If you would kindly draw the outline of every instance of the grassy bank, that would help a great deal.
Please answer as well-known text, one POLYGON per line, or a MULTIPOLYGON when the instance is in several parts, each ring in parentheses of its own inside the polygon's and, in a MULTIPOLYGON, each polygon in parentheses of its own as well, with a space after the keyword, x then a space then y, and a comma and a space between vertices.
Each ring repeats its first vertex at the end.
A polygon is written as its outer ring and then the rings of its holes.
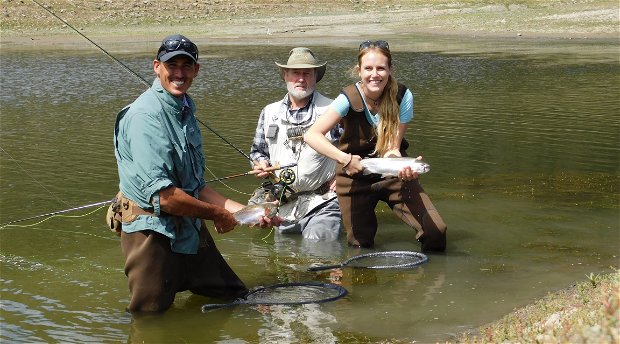
POLYGON ((589 274, 584 281, 564 290, 552 293, 530 305, 517 310, 494 323, 483 327, 474 333, 463 334, 459 339, 458 343, 598 343, 620 343, 620 271, 604 275, 589 274))
POLYGON ((76 0, 2 0, 0 6, 2 41, 25 44, 54 41, 57 36, 67 39, 80 40, 70 29, 46 10, 42 6, 82 32, 101 41, 109 41, 128 36, 139 39, 157 38, 172 31, 183 32, 194 37, 207 37, 229 42, 255 43, 268 39, 272 42, 303 39, 310 41, 330 42, 353 37, 392 37, 404 35, 422 35, 467 36, 473 38, 488 37, 583 39, 611 39, 617 42, 620 31, 619 16, 620 4, 615 0, 552 0, 548 1, 524 0, 505 2, 482 0, 452 1, 388 0, 199 0, 189 2, 167 2, 148 0, 102 1, 76 0))

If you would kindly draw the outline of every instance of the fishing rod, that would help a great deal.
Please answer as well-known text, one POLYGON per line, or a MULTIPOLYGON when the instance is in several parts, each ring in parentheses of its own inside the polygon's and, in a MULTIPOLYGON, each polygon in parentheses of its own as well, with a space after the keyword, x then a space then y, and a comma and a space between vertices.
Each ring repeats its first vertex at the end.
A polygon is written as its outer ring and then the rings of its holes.
MULTIPOLYGON (((70 212, 98 206, 102 206, 113 203, 114 199, 111 200, 103 201, 62 210, 47 213, 33 216, 21 219, 10 221, 3 224, 0 224, 0 228, 16 223, 35 219, 44 217, 48 217, 70 212)), ((261 170, 254 170, 238 174, 231 175, 206 181, 206 183, 222 180, 235 178, 245 176, 257 174, 263 172, 271 172, 280 169, 285 169, 293 167, 297 165, 297 163, 292 163, 287 165, 281 166, 278 164, 274 166, 268 167, 261 170)))
POLYGON ((99 206, 103 206, 112 203, 114 199, 110 200, 80 206, 68 209, 61 210, 34 216, 17 220, 10 221, 6 223, 0 225, 0 228, 16 223, 39 218, 46 217, 54 216, 56 215, 74 211, 89 208, 99 206))
MULTIPOLYGON (((36 4, 42 8, 84 38, 125 70, 137 78, 144 83, 147 87, 151 86, 149 82, 115 57, 109 53, 104 49, 85 35, 71 25, 66 21, 57 15, 49 9, 41 4, 36 0, 31 0, 36 4)), ((251 162, 253 161, 249 156, 234 145, 205 123, 196 117, 195 117, 197 121, 210 131, 217 136, 234 149, 241 154, 251 162)))
MULTIPOLYGON (((37 5, 56 18, 81 36, 102 52, 125 70, 140 80, 145 86, 150 87, 151 85, 145 79, 108 52, 100 46, 52 11, 35 0, 31 0, 37 5)), ((38 215, 16 220, 10 221, 0 225, 0 229, 9 225, 25 221, 44 217, 48 217, 79 210, 99 206, 103 206, 112 203, 114 199, 61 210, 38 215)), ((197 121, 241 154, 251 162, 253 162, 249 156, 234 145, 201 120, 195 117, 197 121)), ((260 171, 253 171, 248 172, 215 179, 206 182, 210 182, 234 178, 254 174, 260 173, 260 171)), ((263 171, 269 172, 278 169, 275 165, 274 167, 267 168, 263 171)), ((297 165, 295 164, 291 164, 281 168, 287 168, 297 165)))
POLYGON ((224 180, 243 176, 252 175, 264 172, 271 172, 280 169, 285 169, 293 167, 297 165, 297 163, 292 163, 284 166, 280 166, 279 164, 272 166, 259 170, 254 170, 243 173, 231 175, 229 176, 217 178, 206 181, 206 183, 207 183, 224 180))

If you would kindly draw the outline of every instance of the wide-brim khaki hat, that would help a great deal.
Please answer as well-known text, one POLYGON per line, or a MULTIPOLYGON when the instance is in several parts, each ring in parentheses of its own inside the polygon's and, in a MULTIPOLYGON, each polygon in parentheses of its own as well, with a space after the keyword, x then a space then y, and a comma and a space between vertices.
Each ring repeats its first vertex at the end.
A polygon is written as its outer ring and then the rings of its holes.
POLYGON ((326 70, 326 62, 321 64, 317 59, 314 54, 310 49, 303 47, 298 47, 291 50, 289 54, 289 58, 286 64, 280 64, 276 62, 275 63, 278 67, 280 76, 283 78, 284 69, 297 69, 312 68, 317 69, 316 82, 320 81, 324 75, 326 70))

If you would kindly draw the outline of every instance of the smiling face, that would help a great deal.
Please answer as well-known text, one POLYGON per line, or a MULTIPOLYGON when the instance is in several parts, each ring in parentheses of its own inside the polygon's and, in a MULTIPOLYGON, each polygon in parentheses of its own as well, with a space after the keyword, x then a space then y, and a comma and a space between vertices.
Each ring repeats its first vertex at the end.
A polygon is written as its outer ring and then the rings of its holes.
POLYGON ((153 68, 163 88, 176 97, 182 97, 187 92, 191 85, 199 70, 200 65, 187 56, 179 55, 165 62, 162 62, 158 60, 153 60, 153 68))
POLYGON ((371 95, 381 95, 390 78, 391 70, 391 63, 390 58, 383 53, 379 48, 370 48, 363 50, 358 59, 359 63, 357 67, 360 79, 367 91, 371 95))
POLYGON ((302 100, 310 96, 314 92, 316 81, 316 71, 312 68, 303 68, 301 69, 285 69, 283 75, 290 96, 298 100, 302 100))

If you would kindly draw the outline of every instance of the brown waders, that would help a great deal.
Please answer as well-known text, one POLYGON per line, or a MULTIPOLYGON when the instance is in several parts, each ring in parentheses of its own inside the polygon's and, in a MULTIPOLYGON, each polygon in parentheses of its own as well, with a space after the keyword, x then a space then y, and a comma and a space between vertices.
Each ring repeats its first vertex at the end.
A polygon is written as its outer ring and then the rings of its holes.
MULTIPOLYGON (((380 200, 385 202, 400 219, 417 231, 416 238, 421 244, 423 251, 444 251, 446 247, 446 233, 447 227, 427 195, 417 180, 407 181, 401 181, 397 178, 387 178, 383 179, 378 175, 363 175, 359 173, 353 176, 349 176, 344 172, 342 164, 337 164, 337 191, 343 222, 347 232, 348 243, 353 246, 370 247, 374 246, 374 239, 378 225, 374 209, 380 200)), ((351 105, 348 113, 341 121, 344 131, 340 139, 339 150, 363 157, 369 157, 375 148, 376 142, 375 131, 366 118, 362 101, 355 85, 351 85, 343 90, 351 105)), ((408 144, 404 139, 400 149, 402 157, 407 156, 406 151, 408 144)), ((400 99, 406 88, 400 84, 399 91, 400 99)))
POLYGON ((125 270, 128 280, 131 299, 128 310, 132 312, 161 312, 166 310, 172 305, 176 293, 187 290, 200 295, 214 297, 238 297, 247 292, 247 288, 222 257, 203 221, 200 236, 200 245, 197 254, 184 254, 176 253, 171 250, 169 238, 159 233, 148 230, 131 233, 121 232, 121 246, 126 259, 125 270))

